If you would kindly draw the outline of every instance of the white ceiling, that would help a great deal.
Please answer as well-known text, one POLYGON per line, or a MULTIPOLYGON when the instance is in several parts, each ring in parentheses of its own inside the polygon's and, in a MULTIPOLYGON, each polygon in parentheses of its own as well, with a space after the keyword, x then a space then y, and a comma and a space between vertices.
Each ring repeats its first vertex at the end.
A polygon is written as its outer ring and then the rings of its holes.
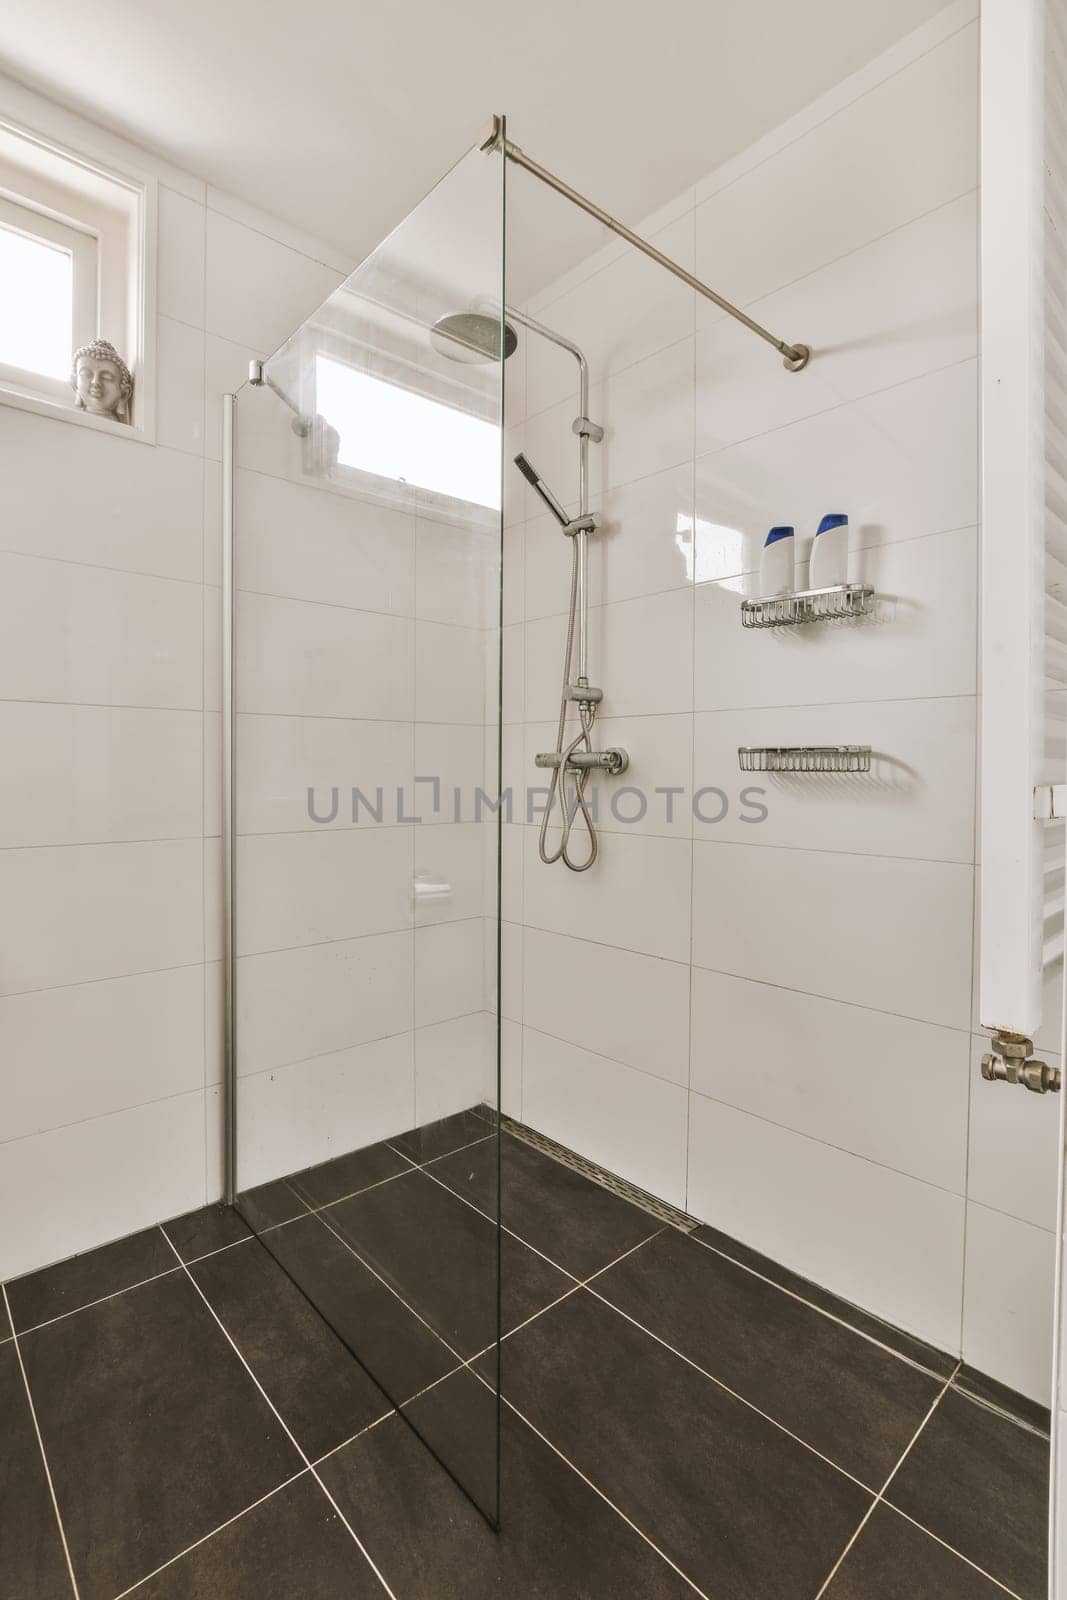
POLYGON ((792 113, 939 9, 943 0, 540 0, 520 7, 515 0, 126 0, 4 0, 0 55, 2 69, 208 181, 312 233, 358 260, 400 220, 472 141, 492 111, 507 113, 510 136, 539 161, 631 223, 792 113))

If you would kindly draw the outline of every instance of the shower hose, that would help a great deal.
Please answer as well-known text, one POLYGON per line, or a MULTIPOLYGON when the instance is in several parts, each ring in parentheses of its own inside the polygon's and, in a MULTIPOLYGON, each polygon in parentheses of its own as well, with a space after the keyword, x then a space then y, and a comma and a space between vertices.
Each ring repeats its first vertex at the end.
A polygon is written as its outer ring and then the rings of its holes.
MULTIPOLYGON (((546 807, 542 817, 539 840, 539 854, 543 863, 550 865, 562 860, 565 866, 576 873, 588 870, 597 859, 598 843, 596 828, 586 795, 591 769, 570 766, 571 756, 580 750, 592 754, 592 735, 597 713, 596 702, 578 700, 580 731, 567 743, 567 709, 572 699, 571 674, 577 618, 580 553, 578 537, 572 535, 572 568, 569 612, 556 747, 557 763, 553 766, 546 807), (574 825, 579 816, 588 836, 588 852, 585 859, 576 860, 571 847, 574 825), (554 852, 549 850, 547 840, 550 817, 557 797, 561 807, 561 835, 558 847, 554 852)), ((584 687, 584 680, 579 680, 579 688, 584 687)))

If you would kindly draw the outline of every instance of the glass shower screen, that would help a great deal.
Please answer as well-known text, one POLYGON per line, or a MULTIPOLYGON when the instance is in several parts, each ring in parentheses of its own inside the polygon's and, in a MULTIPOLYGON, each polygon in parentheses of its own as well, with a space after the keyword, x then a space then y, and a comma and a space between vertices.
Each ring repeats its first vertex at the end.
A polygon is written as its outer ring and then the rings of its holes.
POLYGON ((491 1520, 498 1518, 499 1290, 498 1018, 503 216, 504 156, 473 150, 237 394, 233 430, 233 921, 236 1207, 258 1240, 330 1327, 320 1370, 303 1372, 307 1405, 334 1418, 329 1437, 352 1437, 394 1405, 491 1520))

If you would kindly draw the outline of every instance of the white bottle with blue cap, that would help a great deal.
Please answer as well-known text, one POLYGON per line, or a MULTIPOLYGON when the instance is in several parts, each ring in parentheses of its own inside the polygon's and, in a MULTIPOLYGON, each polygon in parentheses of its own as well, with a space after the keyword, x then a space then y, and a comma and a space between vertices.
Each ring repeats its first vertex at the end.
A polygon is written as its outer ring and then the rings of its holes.
POLYGON ((810 589, 823 589, 847 584, 849 539, 847 514, 834 513, 823 516, 816 533, 810 558, 809 585, 810 589))
POLYGON ((759 581, 761 597, 767 597, 793 594, 795 585, 794 558, 794 528, 790 526, 772 527, 767 535, 761 556, 759 581))

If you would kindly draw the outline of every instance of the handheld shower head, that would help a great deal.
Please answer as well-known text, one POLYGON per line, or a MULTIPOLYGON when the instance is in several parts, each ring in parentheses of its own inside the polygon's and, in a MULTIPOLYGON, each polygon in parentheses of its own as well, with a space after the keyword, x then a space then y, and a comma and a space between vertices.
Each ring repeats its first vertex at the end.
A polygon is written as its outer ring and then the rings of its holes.
MULTIPOLYGON (((438 353, 455 362, 468 365, 483 364, 499 360, 501 355, 501 323, 500 318, 477 312, 465 312, 446 315, 430 327, 430 342, 438 353)), ((503 323, 503 355, 506 360, 517 349, 518 339, 514 329, 508 322, 503 323)))

